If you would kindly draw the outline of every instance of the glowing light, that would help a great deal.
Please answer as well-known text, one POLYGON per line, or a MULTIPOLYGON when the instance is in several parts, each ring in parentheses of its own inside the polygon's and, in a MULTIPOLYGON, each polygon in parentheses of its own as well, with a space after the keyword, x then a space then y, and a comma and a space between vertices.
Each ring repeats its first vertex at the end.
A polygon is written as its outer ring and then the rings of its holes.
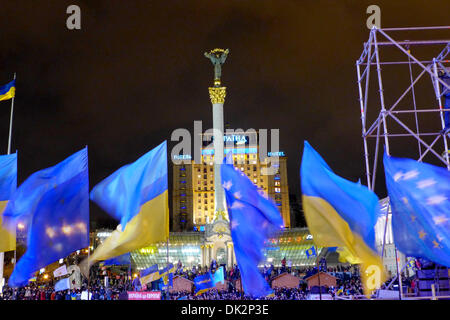
POLYGON ((81 222, 77 224, 76 223, 76 227, 82 232, 86 232, 87 231, 86 226, 86 224, 81 222))
POLYGON ((56 233, 51 227, 47 227, 46 230, 46 234, 51 238, 53 238, 56 234, 56 233))
POLYGON ((18 229, 23 230, 25 228, 24 224, 20 223, 18 223, 18 229))
POLYGON ((67 235, 71 235, 70 234, 72 231, 72 227, 70 226, 63 226, 62 229, 63 233, 67 235))

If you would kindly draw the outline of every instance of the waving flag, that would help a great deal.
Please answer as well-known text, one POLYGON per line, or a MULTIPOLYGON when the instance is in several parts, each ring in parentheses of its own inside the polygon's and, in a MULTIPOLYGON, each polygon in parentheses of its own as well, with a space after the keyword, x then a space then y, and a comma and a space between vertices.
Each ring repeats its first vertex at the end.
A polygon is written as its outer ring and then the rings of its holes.
POLYGON ((131 255, 130 253, 127 253, 122 255, 103 261, 105 266, 114 265, 129 265, 131 262, 131 255))
POLYGON ((167 143, 164 142, 157 147, 147 153, 133 163, 124 166, 94 187, 90 194, 90 198, 109 214, 115 218, 120 219, 120 223, 115 231, 96 249, 87 262, 87 270, 85 261, 82 269, 85 274, 90 265, 96 261, 104 260, 162 241, 166 241, 169 234, 168 189, 167 150, 167 143))
POLYGON ((384 160, 386 182, 392 213, 392 226, 395 244, 401 252, 408 256, 423 258, 445 266, 450 267, 450 172, 446 169, 410 159, 389 157, 385 153, 384 160))
POLYGON ((312 246, 312 247, 306 250, 305 252, 307 256, 308 259, 313 256, 317 256, 316 251, 314 246, 312 246))
POLYGON ((215 288, 215 285, 212 276, 210 272, 207 272, 206 274, 198 276, 194 279, 195 291, 195 295, 199 295, 211 289, 215 288))
POLYGON ((1 86, 0 87, 0 101, 12 99, 15 95, 15 80, 14 80, 5 85, 1 86))
POLYGON ((53 167, 39 171, 31 175, 17 190, 8 205, 4 214, 13 217, 29 216, 30 222, 29 226, 27 250, 17 264, 9 280, 9 286, 14 287, 26 285, 34 272, 70 254, 75 251, 89 246, 89 197, 88 174, 88 161, 87 148, 85 148, 53 167))
POLYGON ((345 258, 349 263, 361 263, 361 275, 365 294, 369 295, 370 291, 380 286, 385 280, 385 273, 381 258, 378 256, 375 246, 375 226, 379 210, 378 199, 376 195, 363 185, 346 180, 336 175, 314 149, 305 140, 301 169, 301 184, 303 196, 302 201, 307 224, 317 246, 328 247, 339 247, 341 258, 345 258))
POLYGON ((8 220, 7 218, 3 219, 3 212, 9 200, 15 191, 17 186, 17 153, 0 156, 0 252, 3 252, 15 250, 16 247, 15 224, 2 220, 8 220))
POLYGON ((70 289, 70 283, 69 278, 64 278, 55 283, 55 292, 66 290, 70 289))
POLYGON ((68 274, 66 265, 64 265, 54 270, 53 275, 54 273, 54 277, 58 277, 63 276, 68 274))
POLYGON ((225 278, 224 275, 224 269, 222 265, 221 267, 216 270, 214 274, 212 274, 213 281, 214 285, 218 284, 219 283, 224 283, 225 278))
POLYGON ((160 278, 157 264, 154 265, 140 272, 141 283, 144 285, 151 282, 158 280, 160 278))
POLYGON ((163 288, 169 287, 173 287, 173 274, 176 270, 176 267, 171 263, 169 263, 166 267, 159 271, 159 278, 162 279, 163 283, 163 288))
POLYGON ((266 241, 283 227, 283 221, 281 215, 274 203, 260 194, 258 189, 248 177, 235 169, 232 164, 221 164, 221 174, 223 186, 225 190, 226 198, 230 220, 231 235, 233 240, 236 257, 241 275, 242 283, 245 293, 255 297, 262 297, 272 293, 272 291, 258 269, 258 264, 264 260, 263 248, 266 241))

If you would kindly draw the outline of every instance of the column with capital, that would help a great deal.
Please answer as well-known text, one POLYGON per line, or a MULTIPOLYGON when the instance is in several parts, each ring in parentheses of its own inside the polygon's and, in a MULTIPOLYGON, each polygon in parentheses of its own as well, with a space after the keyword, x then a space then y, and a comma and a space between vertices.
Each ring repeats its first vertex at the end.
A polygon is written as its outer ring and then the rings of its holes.
POLYGON ((213 137, 214 151, 214 171, 215 211, 214 220, 223 218, 228 219, 224 191, 221 183, 220 166, 224 158, 224 129, 223 106, 226 95, 226 87, 221 86, 221 69, 230 50, 219 49, 215 49, 204 55, 210 59, 214 66, 214 86, 209 88, 209 92, 213 110, 213 127, 214 133, 213 137))

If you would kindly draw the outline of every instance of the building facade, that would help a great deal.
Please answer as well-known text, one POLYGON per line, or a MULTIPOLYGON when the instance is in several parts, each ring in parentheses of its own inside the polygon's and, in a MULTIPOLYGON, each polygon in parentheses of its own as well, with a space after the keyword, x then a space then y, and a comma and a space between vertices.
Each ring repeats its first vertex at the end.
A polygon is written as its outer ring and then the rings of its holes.
MULTIPOLYGON (((201 162, 197 163, 188 155, 180 155, 173 159, 173 178, 172 219, 173 231, 177 232, 188 231, 205 231, 206 225, 211 224, 214 220, 216 213, 215 207, 214 158, 214 148, 212 144, 201 146, 201 162)), ((290 228, 290 214, 289 193, 287 173, 287 158, 283 152, 269 153, 265 156, 261 157, 258 143, 251 143, 257 134, 247 133, 240 134, 230 133, 224 133, 224 154, 232 157, 235 168, 246 174, 249 179, 259 188, 261 193, 274 201, 280 212, 286 228, 290 228)), ((204 134, 202 140, 211 141, 212 137, 204 134)))
MULTIPOLYGON (((157 243, 151 246, 137 250, 131 253, 134 269, 139 271, 155 264, 159 266, 164 266, 168 263, 177 264, 180 260, 185 268, 210 266, 212 259, 215 259, 219 265, 226 265, 228 269, 237 263, 229 229, 223 224, 227 221, 218 219, 215 223, 207 225, 205 231, 189 232, 170 232, 169 242, 161 243, 157 243)), ((310 248, 314 245, 312 236, 308 232, 307 228, 296 228, 294 229, 286 229, 267 241, 264 251, 265 261, 261 261, 260 267, 272 264, 276 267, 280 267, 283 258, 294 267, 311 267, 316 265, 316 256, 306 256, 306 250, 310 248)), ((317 255, 320 257, 324 248, 317 247, 317 255)))

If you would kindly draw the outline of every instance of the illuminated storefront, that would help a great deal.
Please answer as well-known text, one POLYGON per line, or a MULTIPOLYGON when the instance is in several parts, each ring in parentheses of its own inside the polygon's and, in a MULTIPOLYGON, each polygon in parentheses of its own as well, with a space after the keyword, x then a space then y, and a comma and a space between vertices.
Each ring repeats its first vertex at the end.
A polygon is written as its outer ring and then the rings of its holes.
MULTIPOLYGON (((181 261, 184 267, 201 266, 209 265, 212 258, 214 258, 220 263, 224 263, 229 267, 236 263, 234 254, 230 255, 232 243, 217 249, 218 243, 207 239, 206 232, 183 232, 181 233, 170 233, 170 238, 168 243, 159 243, 136 251, 132 253, 132 260, 136 270, 141 270, 153 265, 164 266, 169 262, 175 264, 181 261), (207 259, 208 251, 209 250, 211 259, 207 259)), ((316 262, 316 257, 306 257, 306 250, 313 246, 312 236, 308 232, 307 228, 300 228, 298 229, 286 229, 277 236, 272 238, 266 243, 265 253, 265 261, 260 266, 264 264, 272 264, 276 267, 281 266, 281 259, 286 258, 287 264, 290 260, 293 267, 301 267, 314 266, 316 262)), ((319 257, 323 248, 317 248, 319 257)))

